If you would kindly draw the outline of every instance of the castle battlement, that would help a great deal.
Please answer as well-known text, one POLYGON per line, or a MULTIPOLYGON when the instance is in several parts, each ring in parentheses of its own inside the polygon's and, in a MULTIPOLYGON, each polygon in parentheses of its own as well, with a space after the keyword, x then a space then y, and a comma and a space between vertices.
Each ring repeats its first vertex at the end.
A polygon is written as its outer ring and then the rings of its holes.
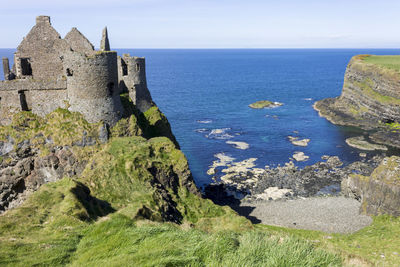
POLYGON ((14 65, 10 68, 8 58, 3 58, 4 81, 0 81, 0 124, 8 124, 14 114, 20 111, 31 111, 39 116, 43 116, 60 107, 79 112, 90 122, 104 121, 112 126, 125 114, 118 94, 124 91, 128 92, 134 104, 143 112, 153 105, 150 94, 147 87, 144 58, 132 57, 126 55, 119 57, 116 52, 110 50, 107 28, 103 30, 100 50, 96 51, 88 39, 75 27, 62 39, 59 34, 51 25, 50 16, 38 16, 35 24, 14 53, 14 65))

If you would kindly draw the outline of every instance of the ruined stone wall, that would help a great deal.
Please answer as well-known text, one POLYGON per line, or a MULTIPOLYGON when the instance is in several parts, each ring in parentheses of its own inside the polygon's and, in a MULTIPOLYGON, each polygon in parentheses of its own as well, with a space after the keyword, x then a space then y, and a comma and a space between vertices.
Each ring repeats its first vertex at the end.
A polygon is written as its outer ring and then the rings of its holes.
POLYGON ((66 41, 62 39, 57 31, 51 26, 50 17, 44 16, 39 16, 36 20, 36 25, 31 30, 18 47, 14 57, 15 67, 17 78, 32 78, 38 80, 52 80, 60 78, 63 74, 62 59, 62 55, 65 51, 70 49, 70 47, 66 41))
POLYGON ((40 116, 44 116, 59 107, 65 107, 67 96, 66 90, 67 84, 66 80, 50 81, 35 81, 28 79, 16 79, 18 80, 4 81, 0 82, 0 123, 4 125, 10 123, 11 119, 14 114, 23 110, 30 110, 34 113, 40 116))
POLYGON ((67 87, 67 81, 64 77, 64 79, 58 80, 48 80, 50 81, 42 80, 41 80, 18 79, 9 81, 4 81, 0 82, 0 92, 4 91, 23 90, 45 90, 49 89, 60 90, 65 90, 67 87))
POLYGON ((145 58, 137 57, 130 57, 129 54, 124 54, 122 58, 119 59, 119 82, 121 90, 127 90, 129 93, 129 95, 133 102, 140 111, 144 112, 154 105, 149 91, 147 87, 146 73, 145 66, 145 58))
POLYGON ((109 52, 97 52, 92 56, 87 57, 79 53, 71 52, 67 53, 64 58, 64 70, 67 74, 67 92, 71 111, 76 111, 82 113, 89 122, 97 122, 101 120, 113 126, 123 115, 123 110, 119 95, 118 84, 117 59, 117 53, 113 51, 109 52))
POLYGON ((71 47, 73 51, 83 53, 87 55, 91 55, 95 53, 94 47, 92 43, 75 27, 71 29, 71 30, 64 38, 64 39, 71 47))
POLYGON ((11 121, 12 116, 16 113, 21 111, 22 110, 20 102, 20 99, 18 91, 0 91, 0 124, 2 125, 6 125, 10 123, 11 121))
POLYGON ((31 110, 33 113, 43 117, 58 108, 67 108, 68 104, 67 97, 67 90, 56 90, 48 89, 46 90, 35 90, 29 91, 31 100, 31 110))
POLYGON ((121 94, 122 93, 128 93, 128 89, 124 80, 128 77, 123 77, 126 76, 127 76, 128 72, 127 70, 127 66, 124 60, 119 56, 117 56, 117 60, 118 76, 118 88, 121 94))

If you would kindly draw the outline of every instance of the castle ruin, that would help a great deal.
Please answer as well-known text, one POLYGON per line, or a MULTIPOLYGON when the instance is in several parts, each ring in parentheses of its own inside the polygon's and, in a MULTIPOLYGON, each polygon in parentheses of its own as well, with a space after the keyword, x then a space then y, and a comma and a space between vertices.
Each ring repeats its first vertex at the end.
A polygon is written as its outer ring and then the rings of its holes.
POLYGON ((106 27, 103 31, 100 50, 96 51, 91 43, 84 35, 74 28, 62 39, 59 34, 51 25, 50 16, 37 16, 35 25, 23 40, 14 54, 14 64, 10 70, 9 58, 3 58, 4 81, 0 81, 0 124, 5 125, 11 122, 13 114, 22 111, 30 111, 40 116, 44 116, 59 107, 82 113, 88 122, 94 122, 103 121, 112 126, 124 115, 124 110, 120 100, 120 93, 128 92, 131 100, 142 113, 154 105, 147 87, 144 58, 135 57, 125 54, 120 58, 115 51, 111 51, 106 27))

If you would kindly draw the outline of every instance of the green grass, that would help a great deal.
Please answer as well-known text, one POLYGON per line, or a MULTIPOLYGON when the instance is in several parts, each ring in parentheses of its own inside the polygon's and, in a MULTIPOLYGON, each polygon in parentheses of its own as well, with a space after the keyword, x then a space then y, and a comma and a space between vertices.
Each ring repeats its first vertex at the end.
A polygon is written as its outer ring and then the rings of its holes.
POLYGON ((83 194, 87 197, 84 186, 70 179, 64 179, 57 182, 44 185, 36 192, 20 207, 10 211, 0 216, 0 265, 17 266, 31 266, 37 264, 53 266, 62 265, 68 263, 68 259, 75 250, 79 242, 81 235, 81 231, 100 215, 105 214, 112 210, 107 210, 107 206, 103 206, 93 198, 79 199, 83 194))
POLYGON ((392 55, 382 56, 370 55, 372 56, 367 56, 363 58, 363 62, 364 61, 367 63, 374 64, 383 67, 391 69, 396 71, 400 71, 400 56, 398 55, 392 55))
POLYGON ((16 144, 17 144, 25 140, 30 140, 31 145, 44 149, 45 144, 45 139, 48 138, 52 140, 55 145, 72 145, 73 143, 81 141, 83 137, 92 138, 98 143, 98 130, 102 123, 88 123, 80 113, 75 112, 71 112, 65 109, 58 108, 44 118, 42 118, 30 112, 25 111, 15 114, 10 125, 0 127, 0 140, 5 141, 9 136, 13 138, 16 144))
POLYGON ((353 234, 347 235, 334 235, 334 238, 328 241, 336 250, 349 255, 356 255, 371 262, 377 266, 400 266, 400 218, 395 218, 388 216, 379 216, 374 218, 373 224, 353 234))
POLYGON ((308 240, 317 246, 341 255, 345 265, 366 266, 400 266, 400 218, 395 218, 390 216, 382 215, 373 218, 373 222, 370 226, 366 227, 355 233, 351 234, 332 234, 316 231, 302 230, 273 226, 257 225, 256 229, 261 229, 269 232, 274 235, 283 235, 294 236, 303 239, 308 240))
POLYGON ((88 228, 73 257, 71 266, 192 266, 341 266, 340 258, 332 254, 319 249, 315 249, 310 243, 296 238, 271 236, 267 233, 259 231, 250 231, 242 233, 230 232, 207 233, 194 229, 185 229, 169 224, 146 224, 138 226, 126 217, 120 216, 112 216, 112 218, 88 228))

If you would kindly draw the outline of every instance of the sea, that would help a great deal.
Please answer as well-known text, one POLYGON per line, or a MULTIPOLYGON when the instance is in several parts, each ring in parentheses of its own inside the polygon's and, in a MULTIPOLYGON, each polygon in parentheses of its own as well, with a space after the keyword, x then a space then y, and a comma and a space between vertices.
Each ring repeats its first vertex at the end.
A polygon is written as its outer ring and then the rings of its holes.
MULTIPOLYGON (((315 101, 325 98, 340 96, 346 67, 351 57, 358 54, 399 55, 400 49, 116 49, 119 54, 128 53, 135 56, 146 57, 146 68, 148 87, 155 102, 167 117, 174 133, 187 159, 197 185, 201 187, 212 182, 211 176, 207 175, 207 171, 218 153, 222 153, 239 161, 250 158, 257 158, 255 167, 275 166, 282 165, 289 161, 295 152, 303 152, 310 158, 304 162, 295 162, 299 168, 320 161, 323 155, 338 156, 346 164, 360 159, 360 151, 346 145, 345 139, 360 134, 356 129, 334 125, 318 115, 312 106, 315 101), (268 100, 284 103, 280 107, 256 110, 249 107, 249 104, 261 100, 268 100), (289 140, 288 136, 311 139, 307 147, 294 146, 289 140), (239 149, 227 141, 248 143, 248 149, 239 149)), ((0 57, 8 57, 12 63, 14 49, 0 49, 0 57)), ((3 80, 3 70, 0 68, 0 76, 3 80)))

